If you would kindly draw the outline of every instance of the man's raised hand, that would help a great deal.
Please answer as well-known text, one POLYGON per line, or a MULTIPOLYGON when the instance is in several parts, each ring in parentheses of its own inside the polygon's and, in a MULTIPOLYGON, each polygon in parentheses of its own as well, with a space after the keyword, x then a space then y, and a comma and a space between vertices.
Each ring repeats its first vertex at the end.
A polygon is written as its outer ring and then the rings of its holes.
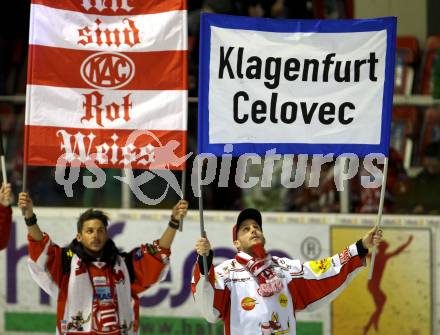
POLYGON ((22 192, 20 194, 19 192, 18 202, 18 206, 22 211, 25 218, 31 218, 33 215, 33 204, 32 200, 28 194, 29 193, 22 192))
POLYGON ((383 234, 381 229, 377 226, 376 226, 366 233, 362 239, 362 243, 364 247, 364 248, 368 249, 374 246, 376 247, 381 243, 383 234))
POLYGON ((0 188, 0 205, 6 207, 10 205, 12 201, 12 194, 11 185, 8 183, 3 183, 0 188))

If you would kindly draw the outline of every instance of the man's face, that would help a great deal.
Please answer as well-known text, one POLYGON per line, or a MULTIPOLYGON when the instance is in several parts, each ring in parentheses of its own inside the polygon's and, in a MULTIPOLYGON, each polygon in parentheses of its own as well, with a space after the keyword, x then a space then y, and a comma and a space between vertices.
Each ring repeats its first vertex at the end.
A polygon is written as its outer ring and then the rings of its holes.
POLYGON ((100 220, 96 219, 92 219, 84 222, 83 227, 81 232, 77 234, 77 240, 82 243, 83 246, 94 255, 99 255, 108 239, 107 231, 104 225, 100 220))
POLYGON ((251 249, 254 245, 259 244, 265 245, 265 238, 262 231, 261 231, 260 227, 256 221, 252 219, 246 219, 241 223, 238 231, 237 232, 237 239, 234 243, 234 246, 240 251, 245 252, 249 254, 251 249))

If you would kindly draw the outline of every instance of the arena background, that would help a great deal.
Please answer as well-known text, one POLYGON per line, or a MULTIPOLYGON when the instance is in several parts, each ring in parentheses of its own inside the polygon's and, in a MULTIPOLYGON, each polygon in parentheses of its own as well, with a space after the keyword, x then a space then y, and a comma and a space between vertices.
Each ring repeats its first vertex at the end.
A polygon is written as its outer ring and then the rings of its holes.
MULTIPOLYGON (((440 204, 432 215, 415 215, 407 203, 411 200, 411 190, 408 199, 400 199, 401 193, 389 198, 388 211, 396 214, 384 216, 385 238, 389 246, 383 255, 383 276, 378 284, 368 286, 367 270, 363 271, 332 305, 313 313, 298 313, 298 335, 328 335, 365 334, 365 329, 376 308, 373 296, 387 295, 376 331, 372 325, 367 334, 394 334, 409 335, 440 334, 440 292, 439 287, 440 253, 440 204)), ((252 205, 264 210, 264 231, 268 239, 268 249, 274 253, 304 260, 321 258, 337 252, 357 239, 376 222, 374 214, 358 214, 359 193, 354 187, 344 194, 326 193, 325 189, 312 190, 304 189, 292 195, 274 181, 273 187, 242 191, 231 185, 227 188, 207 187, 205 197, 205 220, 208 234, 218 255, 232 257, 231 227, 240 208, 252 205), (305 194, 307 199, 302 206, 290 202, 305 194)), ((366 0, 344 1, 296 1, 304 5, 297 17, 338 18, 350 17, 361 18, 393 15, 398 17, 398 37, 408 37, 418 45, 402 46, 396 69, 396 93, 394 102, 392 146, 399 154, 408 179, 415 177, 422 167, 424 149, 429 142, 440 140, 439 96, 434 97, 434 60, 439 46, 440 24, 438 18, 440 3, 435 0, 366 0)), ((158 237, 168 222, 169 211, 157 208, 170 208, 179 196, 170 191, 162 204, 153 208, 144 205, 112 178, 119 171, 107 170, 108 183, 100 190, 86 190, 80 182, 74 185, 74 198, 67 198, 63 190, 54 180, 54 169, 29 168, 29 189, 37 205, 36 212, 42 227, 60 245, 66 245, 75 235, 75 222, 83 208, 92 206, 106 208, 112 219, 110 231, 116 242, 125 250, 158 237)), ((22 150, 29 16, 29 1, 17 0, 3 3, 0 26, 0 118, 6 152, 8 176, 16 195, 21 189, 22 150)), ((185 221, 183 233, 178 235, 174 244, 170 275, 167 280, 148 291, 142 299, 142 334, 222 334, 222 324, 212 326, 200 318, 192 300, 189 287, 190 276, 195 257, 193 245, 199 234, 199 215, 193 210, 185 221)), ((32 281, 26 267, 26 234, 20 211, 14 207, 14 227, 8 249, 0 251, 0 334, 53 334, 55 305, 32 281)), ((195 151, 197 115, 197 33, 189 27, 190 61, 190 90, 188 151, 195 151)), ((195 17, 202 6, 212 6, 219 10, 223 1, 199 1, 188 1, 190 19, 195 17)), ((146 191, 152 196, 161 195, 164 189, 163 181, 154 180, 146 191)), ((193 197, 188 183, 187 195, 192 209, 197 208, 197 199, 193 197)), ((215 262, 219 262, 224 258, 216 257, 215 262)), ((262 171, 249 171, 257 175, 262 171)))

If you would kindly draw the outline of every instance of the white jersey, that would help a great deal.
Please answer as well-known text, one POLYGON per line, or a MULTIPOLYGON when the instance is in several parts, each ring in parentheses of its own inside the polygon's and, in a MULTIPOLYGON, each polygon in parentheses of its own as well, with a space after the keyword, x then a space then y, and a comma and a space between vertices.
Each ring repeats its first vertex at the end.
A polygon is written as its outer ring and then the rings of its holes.
POLYGON ((214 322, 220 318, 224 321, 225 335, 251 335, 296 334, 296 326, 295 311, 302 310, 312 310, 334 299, 350 281, 354 275, 360 271, 365 263, 358 255, 357 246, 353 244, 341 253, 318 261, 311 261, 304 263, 286 258, 272 257, 272 269, 283 282, 284 286, 282 291, 269 297, 263 297, 258 293, 259 285, 255 277, 242 265, 234 259, 230 259, 211 269, 209 273, 209 280, 204 280, 197 263, 194 271, 193 284, 193 290, 195 301, 204 317, 210 322, 214 322))

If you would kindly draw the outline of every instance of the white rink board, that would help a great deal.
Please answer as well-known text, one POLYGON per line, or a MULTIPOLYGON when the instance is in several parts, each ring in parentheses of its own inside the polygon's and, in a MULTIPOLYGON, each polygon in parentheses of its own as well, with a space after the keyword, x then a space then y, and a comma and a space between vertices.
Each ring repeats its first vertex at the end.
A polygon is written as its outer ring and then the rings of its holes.
MULTIPOLYGON (((375 215, 299 214, 263 213, 263 228, 267 241, 266 247, 269 251, 280 250, 292 258, 298 258, 304 261, 309 260, 303 251, 307 249, 311 257, 318 259, 329 255, 330 245, 330 228, 335 225, 365 225, 365 230, 375 223, 375 215), (306 247, 303 241, 309 241, 306 247)), ((194 251, 193 246, 200 233, 198 212, 191 210, 184 223, 183 233, 178 233, 172 247, 171 268, 171 277, 169 281, 161 283, 147 291, 143 296, 152 298, 160 289, 168 290, 162 301, 155 301, 151 307, 141 309, 141 315, 150 316, 185 317, 200 317, 187 286, 192 268, 191 256, 194 251)), ((0 251, 0 334, 18 334, 4 332, 4 312, 55 312, 55 305, 52 300, 49 305, 41 304, 38 286, 32 280, 27 270, 25 257, 21 257, 17 263, 15 284, 11 284, 11 271, 14 271, 14 261, 17 257, 18 250, 26 247, 25 225, 18 209, 13 208, 17 232, 11 239, 8 250, 0 251), (10 292, 12 285, 16 287, 16 302, 12 302, 14 295, 10 292)), ((170 212, 161 210, 107 210, 112 222, 108 229, 119 232, 114 238, 117 245, 127 251, 141 243, 150 242, 160 236, 167 224, 170 212)), ((76 219, 83 209, 35 208, 41 228, 49 234, 53 241, 60 245, 68 244, 76 233, 76 219)), ((233 254, 231 227, 236 220, 237 212, 224 212, 206 211, 205 216, 205 227, 212 246, 221 252, 233 254)), ((384 226, 415 227, 430 228, 433 233, 434 245, 432 252, 433 257, 438 254, 440 217, 385 216, 384 226)), ((297 313, 298 320, 323 322, 325 335, 330 334, 330 306, 313 313, 297 313)), ((434 289, 432 299, 434 303, 434 334, 439 333, 440 316, 435 311, 439 311, 440 297, 436 287, 440 265, 438 258, 432 260, 434 289)), ((223 258, 216 257, 214 263, 222 262, 223 258)))

